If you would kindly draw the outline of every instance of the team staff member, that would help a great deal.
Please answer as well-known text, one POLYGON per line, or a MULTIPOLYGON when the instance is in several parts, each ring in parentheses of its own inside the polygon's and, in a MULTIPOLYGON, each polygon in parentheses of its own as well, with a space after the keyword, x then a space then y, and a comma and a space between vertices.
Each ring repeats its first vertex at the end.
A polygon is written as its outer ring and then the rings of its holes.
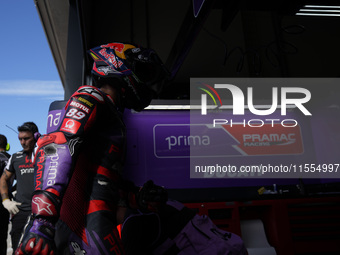
POLYGON ((158 85, 166 73, 160 60, 154 51, 133 45, 121 43, 109 43, 89 50, 94 62, 92 71, 95 86, 82 86, 71 96, 65 107, 65 112, 57 131, 43 136, 37 141, 38 147, 35 162, 35 189, 32 199, 32 216, 16 254, 89 254, 93 255, 106 254, 124 254, 116 227, 117 223, 116 218, 117 206, 122 203, 120 195, 121 176, 125 155, 126 132, 124 123, 122 119, 122 109, 128 108, 140 111, 149 104, 158 85))
MULTIPOLYGON (((4 208, 2 204, 0 204, 0 254, 6 254, 7 252, 7 236, 9 219, 9 215, 8 211, 4 208)), ((6 136, 0 134, 0 176, 2 175, 9 158, 10 158, 10 153, 9 155, 6 151, 10 150, 9 149, 9 144, 8 144, 6 136)))
POLYGON ((26 122, 24 124, 18 127, 18 138, 23 149, 20 151, 13 154, 10 159, 0 179, 0 189, 3 205, 11 215, 12 228, 11 232, 11 236, 13 251, 15 251, 21 236, 22 231, 31 212, 31 199, 34 188, 34 180, 33 155, 35 144, 39 136, 38 128, 34 122, 26 122), (11 184, 12 176, 17 180, 16 188, 16 194, 13 200, 10 198, 9 189, 11 184))

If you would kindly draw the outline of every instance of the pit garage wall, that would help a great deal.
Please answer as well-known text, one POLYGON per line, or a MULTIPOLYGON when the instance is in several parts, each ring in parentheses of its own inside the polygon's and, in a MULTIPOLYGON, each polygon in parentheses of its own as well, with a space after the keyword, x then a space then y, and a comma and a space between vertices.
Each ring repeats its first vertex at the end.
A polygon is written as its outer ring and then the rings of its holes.
MULTIPOLYGON (((226 178, 217 178, 219 175, 206 175, 207 178, 195 179, 190 179, 190 149, 188 137, 190 136, 190 117, 188 111, 145 111, 138 113, 126 111, 125 120, 128 130, 128 146, 126 170, 127 175, 140 185, 150 179, 171 189, 196 188, 234 187, 243 186, 259 186, 277 184, 299 184, 299 179, 278 179, 226 178)), ((242 155, 236 150, 227 152, 228 162, 234 165, 240 165, 250 158, 252 163, 261 162, 267 162, 275 165, 297 163, 308 163, 312 160, 323 162, 326 158, 335 159, 334 154, 338 151, 331 132, 327 129, 333 129, 336 133, 336 128, 318 121, 318 116, 313 117, 313 126, 311 120, 304 118, 292 112, 290 118, 296 119, 300 125, 294 129, 295 135, 295 143, 281 146, 273 145, 262 150, 257 149, 257 154, 250 150, 246 151, 248 155, 242 155), (327 148, 327 139, 332 141, 327 148)), ((204 134, 212 136, 219 131, 217 138, 233 147, 230 134, 219 129, 207 129, 204 134)), ((305 183, 319 183, 320 179, 304 179, 305 183)), ((274 132, 284 132, 279 123, 274 132)), ((257 128, 239 128, 247 133, 257 128)), ((211 144, 204 148, 208 156, 211 144)), ((325 120, 324 112, 317 113, 325 120)), ((241 137, 242 134, 231 134, 235 137, 241 137)), ((268 132, 274 128, 268 127, 268 132)))
MULTIPOLYGON (((217 199, 214 189, 227 188, 234 188, 233 193, 220 198, 224 200, 230 195, 230 199, 237 198, 236 194, 240 192, 247 193, 248 191, 243 187, 252 187, 250 196, 254 198, 258 195, 257 190, 262 187, 272 188, 275 183, 278 189, 285 189, 285 185, 291 186, 289 192, 302 192, 296 189, 296 185, 301 185, 301 180, 294 178, 277 178, 273 179, 263 178, 228 178, 224 175, 206 175, 202 178, 190 178, 190 149, 188 137, 190 136, 190 113, 186 110, 146 110, 138 113, 126 109, 124 117, 127 128, 127 154, 125 170, 126 177, 134 181, 138 186, 151 179, 157 184, 162 185, 171 190, 184 190, 191 191, 186 200, 195 202, 198 198, 194 191, 199 190, 209 189, 211 199, 217 199)), ((257 149, 257 155, 250 151, 245 151, 250 155, 237 155, 238 151, 227 152, 228 162, 234 165, 240 165, 248 161, 254 164, 266 162, 275 165, 297 163, 311 163, 311 159, 318 163, 339 163, 334 161, 340 153, 338 145, 340 141, 339 131, 340 127, 340 109, 334 105, 326 108, 322 107, 320 111, 313 111, 313 118, 303 118, 292 110, 287 117, 296 119, 299 125, 294 130, 295 143, 288 145, 278 146, 274 145, 262 151, 257 149)), ((56 101, 51 104, 48 118, 47 133, 55 130, 63 113, 62 111, 65 101, 56 101)), ((231 138, 229 133, 216 129, 208 129, 203 132, 211 137, 215 136, 222 142, 230 143, 230 149, 234 144, 229 142, 231 138)), ((316 184, 336 182, 336 179, 326 179, 322 178, 314 179, 306 178, 302 180, 304 184, 316 184)), ((250 129, 254 132, 252 128, 240 128, 240 134, 231 134, 241 142, 237 147, 242 147, 241 135, 243 131, 249 133, 250 129)), ((211 144, 203 148, 208 156, 211 144)), ((276 133, 283 129, 277 124, 276 133)), ((244 115, 246 120, 252 117, 244 115)), ((206 192, 206 199, 210 200, 206 192)), ((202 162, 206 161, 202 157, 202 162)), ((183 199, 184 193, 181 193, 183 199)))
MULTIPOLYGON (((128 147, 126 171, 126 175, 140 185, 149 179, 153 179, 157 184, 163 185, 169 189, 169 196, 184 202, 186 206, 195 210, 202 215, 208 215, 219 228, 240 235, 243 239, 249 254, 270 254, 265 252, 269 251, 277 255, 336 254, 340 253, 340 245, 338 241, 340 234, 340 201, 339 192, 329 192, 329 188, 334 184, 339 189, 335 179, 304 179, 303 183, 297 179, 267 179, 213 178, 194 179, 190 178, 190 154, 188 146, 184 143, 184 139, 190 135, 190 117, 188 111, 145 111, 138 113, 128 111, 125 116, 128 132, 128 147), (258 190, 261 186, 271 190, 275 182, 277 188, 285 191, 281 194, 265 194, 259 195, 258 190), (245 227, 250 222, 256 222, 258 229, 252 229, 256 234, 245 227), (259 235, 263 233, 264 239, 258 240, 259 235), (183 137, 179 146, 178 137, 183 137), (168 139, 175 136, 177 141, 168 139), (315 189, 309 188, 316 185, 315 189)), ((298 144, 294 145, 296 154, 284 155, 289 150, 281 149, 282 155, 263 155, 251 156, 253 161, 260 160, 273 163, 279 158, 281 163, 302 162, 314 159, 318 162, 333 162, 339 154, 339 118, 333 118, 340 113, 338 108, 331 107, 315 112, 313 119, 302 119, 292 111, 289 116, 299 122, 299 132, 295 136, 297 144, 301 142, 302 148, 298 144)), ((235 164, 242 164, 247 156, 229 158, 235 164)), ((223 140, 222 136, 227 134, 223 132, 219 139, 223 140)))
MULTIPOLYGON (((305 187, 301 186, 301 182, 296 179, 234 179, 218 178, 190 179, 190 162, 189 153, 186 145, 182 146, 169 145, 167 138, 173 136, 177 137, 190 135, 190 117, 188 111, 145 111, 138 113, 127 110, 124 117, 127 127, 127 159, 125 172, 126 176, 141 185, 147 180, 152 179, 158 184, 168 188, 170 197, 185 202, 186 206, 195 210, 200 214, 208 215, 218 227, 239 235, 244 239, 247 249, 255 252, 259 249, 266 249, 275 250, 277 255, 330 254, 338 254, 340 250, 339 238, 340 234, 340 200, 339 193, 320 188, 308 191, 308 184, 329 188, 334 183, 338 187, 335 179, 304 179, 305 187), (248 232, 243 227, 247 221, 254 221, 260 223, 263 227, 266 240, 266 247, 252 247, 253 240, 247 240, 248 232), (279 194, 265 194, 259 195, 257 191, 260 187, 273 188, 274 182, 278 189, 282 189, 290 192, 279 194)), ((339 153, 339 131, 340 109, 332 106, 316 112, 310 120, 300 120, 298 116, 293 117, 298 120, 300 127, 301 142, 303 146, 303 152, 299 151, 296 155, 282 155, 282 162, 292 160, 299 161, 311 157, 320 162, 332 161, 339 153)), ((55 130, 63 113, 62 109, 66 101, 58 101, 51 104, 48 120, 47 133, 55 130)), ((235 164, 243 161, 245 157, 233 157, 235 164)), ((270 161, 272 156, 252 156, 263 157, 270 161)))

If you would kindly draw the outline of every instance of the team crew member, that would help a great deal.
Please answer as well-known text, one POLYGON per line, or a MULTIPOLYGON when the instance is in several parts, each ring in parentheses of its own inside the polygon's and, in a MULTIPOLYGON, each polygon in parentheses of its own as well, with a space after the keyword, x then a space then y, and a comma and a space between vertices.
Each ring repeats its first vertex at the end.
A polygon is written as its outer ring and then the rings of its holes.
POLYGON ((0 180, 0 189, 3 205, 11 215, 12 228, 11 231, 11 236, 13 251, 17 246, 23 229, 27 220, 27 219, 31 212, 31 200, 34 187, 34 172, 33 163, 32 163, 34 155, 33 155, 35 144, 40 135, 36 124, 32 122, 26 122, 18 128, 18 138, 23 149, 20 151, 13 154, 10 159, 0 180), (16 189, 16 195, 14 199, 10 198, 9 190, 13 177, 17 180, 16 189))
MULTIPOLYGON (((0 254, 6 254, 7 252, 7 237, 9 218, 9 213, 3 206, 1 202, 0 205, 0 254)), ((2 175, 9 158, 10 158, 10 154, 6 153, 10 148, 9 144, 8 144, 6 136, 0 134, 0 176, 2 175)))
POLYGON ((117 43, 110 43, 91 49, 89 52, 94 61, 92 72, 96 86, 81 86, 70 98, 65 108, 65 113, 57 131, 41 137, 38 142, 38 148, 35 163, 35 190, 32 200, 32 217, 16 254, 120 254, 124 253, 116 227, 117 223, 116 216, 117 207, 120 202, 119 188, 125 151, 125 126, 122 120, 122 109, 128 108, 140 111, 149 104, 158 85, 166 73, 160 60, 154 51, 129 44, 117 43))

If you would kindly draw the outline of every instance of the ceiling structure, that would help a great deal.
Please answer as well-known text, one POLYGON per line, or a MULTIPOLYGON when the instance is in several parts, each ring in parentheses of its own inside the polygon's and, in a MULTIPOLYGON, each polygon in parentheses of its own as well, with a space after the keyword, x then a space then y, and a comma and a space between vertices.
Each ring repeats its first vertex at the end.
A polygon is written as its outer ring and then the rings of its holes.
POLYGON ((159 99, 188 99, 190 78, 195 77, 338 77, 340 73, 338 65, 340 57, 340 35, 340 17, 295 15, 304 5, 320 4, 331 6, 337 5, 335 1, 279 0, 274 1, 264 0, 175 0, 170 1, 148 0, 129 0, 125 1, 105 0, 89 0, 85 1, 75 0, 34 0, 39 14, 65 91, 65 98, 69 97, 79 86, 90 82, 91 61, 86 51, 92 47, 111 42, 128 42, 138 44, 155 49, 171 73, 171 77, 159 99))

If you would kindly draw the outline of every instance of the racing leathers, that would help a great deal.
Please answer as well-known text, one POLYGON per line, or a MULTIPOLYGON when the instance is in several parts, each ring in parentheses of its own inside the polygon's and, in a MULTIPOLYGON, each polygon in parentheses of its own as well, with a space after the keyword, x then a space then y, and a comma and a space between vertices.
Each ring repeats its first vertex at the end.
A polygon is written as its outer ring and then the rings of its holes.
POLYGON ((65 112, 58 129, 54 132, 40 137, 34 165, 35 169, 35 189, 32 199, 32 215, 21 241, 21 245, 15 254, 123 254, 123 250, 116 227, 116 210, 120 198, 119 191, 119 185, 125 150, 125 126, 122 120, 122 114, 110 96, 93 86, 81 86, 71 97, 65 107, 65 112))

